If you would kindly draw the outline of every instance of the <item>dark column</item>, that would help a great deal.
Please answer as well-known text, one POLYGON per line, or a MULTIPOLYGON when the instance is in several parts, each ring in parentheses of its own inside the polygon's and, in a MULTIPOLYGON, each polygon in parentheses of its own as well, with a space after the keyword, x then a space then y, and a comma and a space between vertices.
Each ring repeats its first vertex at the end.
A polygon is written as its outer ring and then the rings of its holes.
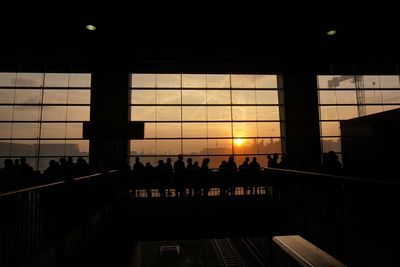
MULTIPOLYGON (((92 74, 91 107, 91 123, 98 124, 105 124, 114 131, 121 131, 121 127, 115 127, 116 124, 129 123, 129 73, 121 66, 116 65, 118 62, 105 61, 98 64, 92 74)), ((97 138, 96 131, 90 139, 90 162, 101 161, 105 167, 113 167, 118 166, 125 158, 127 160, 129 143, 126 138, 113 139, 101 138, 97 138)))
POLYGON ((282 125, 282 134, 285 146, 284 151, 292 161, 295 169, 304 170, 318 170, 321 162, 321 152, 318 109, 317 80, 316 74, 312 72, 299 72, 287 72, 279 76, 278 75, 279 93, 280 100, 283 105, 281 108, 281 115, 284 122, 282 125))

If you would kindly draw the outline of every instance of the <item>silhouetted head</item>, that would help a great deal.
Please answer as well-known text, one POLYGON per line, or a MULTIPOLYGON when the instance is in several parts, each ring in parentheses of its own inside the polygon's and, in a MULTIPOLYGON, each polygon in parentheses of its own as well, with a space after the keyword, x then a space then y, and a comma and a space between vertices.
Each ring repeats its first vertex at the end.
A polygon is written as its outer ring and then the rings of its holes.
POLYGON ((248 162, 249 161, 249 157, 245 157, 245 161, 248 162))
POLYGON ((164 165, 164 164, 163 160, 158 160, 158 165, 160 166, 164 165))
POLYGON ((135 157, 135 162, 138 163, 140 162, 140 158, 139 157, 135 157))
POLYGON ((233 162, 234 161, 234 157, 232 156, 230 156, 228 160, 228 162, 233 162))
POLYGON ((257 157, 253 157, 252 160, 254 162, 258 161, 257 160, 257 157))
POLYGON ((192 158, 187 158, 187 162, 188 164, 192 164, 192 158))
POLYGON ((68 161, 69 164, 72 164, 73 162, 73 157, 69 156, 67 161, 68 161))
POLYGON ((278 159, 278 154, 276 153, 274 153, 273 156, 274 159, 278 159))
POLYGON ((178 160, 182 161, 183 159, 183 155, 181 154, 178 155, 178 160))
POLYGON ((15 165, 19 165, 19 159, 15 159, 15 161, 14 159, 15 165))
POLYGON ((272 157, 271 156, 271 154, 267 154, 267 158, 269 161, 272 157))
POLYGON ((192 164, 196 167, 200 166, 199 165, 199 162, 197 161, 196 161, 192 164))
POLYGON ((210 161, 210 159, 208 158, 204 158, 202 162, 202 166, 203 166, 207 165, 210 161))
POLYGON ((167 163, 171 163, 172 159, 171 158, 167 158, 166 162, 167 160, 167 163))
POLYGON ((26 158, 25 157, 21 157, 20 160, 21 164, 25 164, 26 162, 26 158))
POLYGON ((10 168, 14 166, 13 161, 10 159, 5 159, 4 161, 4 165, 6 168, 10 168))

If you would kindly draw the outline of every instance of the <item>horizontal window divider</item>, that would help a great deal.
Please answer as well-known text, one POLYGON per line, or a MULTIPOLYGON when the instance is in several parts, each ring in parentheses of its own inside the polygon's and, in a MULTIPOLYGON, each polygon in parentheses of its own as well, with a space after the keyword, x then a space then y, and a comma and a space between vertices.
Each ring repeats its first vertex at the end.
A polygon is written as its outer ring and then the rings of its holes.
POLYGON ((318 105, 322 107, 325 106, 332 106, 334 107, 339 106, 337 107, 344 106, 391 106, 400 105, 400 103, 389 103, 385 102, 387 103, 362 103, 356 104, 358 103, 350 104, 320 104, 318 105))
POLYGON ((178 141, 183 140, 216 140, 214 139, 223 140, 239 139, 280 139, 282 138, 278 136, 274 137, 269 136, 267 137, 159 137, 140 139, 129 139, 132 141, 138 141, 145 140, 149 141, 160 140, 174 140, 178 141))
POLYGON ((142 106, 159 107, 163 106, 182 107, 187 107, 206 106, 204 107, 211 106, 229 107, 242 106, 272 106, 276 107, 283 106, 282 104, 132 104, 129 106, 133 107, 138 106, 142 106))
POLYGON ((78 141, 87 140, 89 139, 75 138, 0 138, 0 141, 78 141))
POLYGON ((12 89, 10 90, 17 89, 15 90, 22 89, 24 90, 29 89, 36 90, 40 89, 40 90, 44 89, 49 90, 64 90, 62 89, 69 90, 89 90, 92 88, 90 87, 53 87, 27 87, 17 86, 19 87, 11 86, 0 86, 0 89, 12 89))
POLYGON ((282 120, 220 120, 198 121, 188 121, 184 120, 180 121, 181 120, 177 121, 131 121, 134 122, 155 123, 240 123, 253 122, 251 123, 260 122, 285 122, 282 120))
POLYGON ((400 86, 399 88, 373 88, 370 87, 366 88, 319 88, 316 90, 321 91, 330 91, 334 90, 343 91, 363 91, 361 90, 370 91, 386 91, 392 90, 397 91, 395 90, 400 90, 400 86))
POLYGON ((77 106, 75 107, 90 107, 90 104, 77 104, 71 103, 59 104, 53 103, 55 104, 49 103, 44 103, 46 104, 40 103, 4 103, 0 103, 0 106, 13 106, 11 107, 20 106, 28 106, 41 107, 45 107, 50 106, 48 107, 55 106, 60 106, 64 107, 64 106, 68 107, 72 106, 71 107, 77 106))
POLYGON ((26 121, 18 120, 11 120, 9 121, 0 121, 0 123, 38 123, 36 124, 42 123, 40 124, 47 123, 80 123, 89 122, 87 121, 47 121, 43 120, 39 121, 35 120, 26 121))
POLYGON ((218 88, 212 87, 208 88, 204 87, 192 87, 194 88, 188 87, 169 87, 171 88, 165 87, 159 87, 161 88, 153 87, 130 87, 131 90, 184 90, 182 91, 189 90, 215 90, 234 91, 238 90, 261 91, 276 91, 279 89, 277 88, 225 88, 227 87, 222 88, 218 88))
MULTIPOLYGON (((177 154, 167 154, 163 155, 157 154, 158 155, 152 154, 130 154, 130 157, 134 158, 135 157, 160 157, 176 157, 179 155, 177 154)), ((181 154, 185 157, 206 157, 221 156, 225 156, 227 157, 232 156, 232 155, 233 154, 183 154, 183 153, 181 154)), ((275 153, 276 152, 271 152, 271 153, 255 153, 239 154, 235 154, 233 155, 235 157, 238 156, 247 156, 254 155, 261 156, 265 156, 272 153, 275 153)), ((282 153, 276 153, 279 155, 282 155, 282 153)))
POLYGON ((73 155, 65 154, 67 155, 63 155, 43 156, 34 156, 16 155, 4 156, 0 156, 0 158, 18 158, 22 157, 29 158, 36 158, 41 159, 52 158, 69 157, 89 157, 89 155, 73 155))

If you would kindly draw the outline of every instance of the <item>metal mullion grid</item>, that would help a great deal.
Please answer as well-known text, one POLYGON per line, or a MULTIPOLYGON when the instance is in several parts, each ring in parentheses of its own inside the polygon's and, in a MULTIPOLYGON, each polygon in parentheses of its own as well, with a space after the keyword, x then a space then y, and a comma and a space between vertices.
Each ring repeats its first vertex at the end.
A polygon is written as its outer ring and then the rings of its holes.
MULTIPOLYGON (((212 90, 237 91, 247 91, 251 90, 260 91, 275 91, 279 89, 277 88, 230 88, 232 87, 228 88, 203 88, 200 87, 192 88, 173 87, 169 88, 158 88, 158 87, 155 89, 160 90, 212 90)), ((129 89, 134 90, 153 90, 156 88, 148 87, 132 87, 129 89)))
MULTIPOLYGON (((181 137, 183 138, 177 137, 156 137, 152 138, 148 138, 142 139, 145 140, 177 140, 181 139, 188 140, 197 140, 201 139, 202 140, 219 139, 228 140, 232 140, 232 138, 230 137, 181 137)), ((239 137, 242 139, 281 139, 281 137, 277 136, 266 136, 256 137, 252 136, 254 137, 239 137)), ((134 141, 138 139, 136 139, 131 140, 134 141)), ((141 141, 143 140, 141 139, 137 141, 141 141)), ((86 140, 84 139, 79 139, 82 140, 86 140)), ((26 140, 28 139, 24 139, 22 140, 26 140)), ((49 139, 52 140, 54 139, 49 139)), ((66 139, 69 140, 71 139, 66 139)))
POLYGON ((321 107, 326 106, 335 106, 333 107, 340 106, 357 106, 361 105, 366 106, 385 106, 400 105, 400 103, 373 103, 359 104, 353 103, 355 104, 322 104, 318 105, 321 107))
MULTIPOLYGON (((400 88, 375 88, 370 87, 366 88, 358 88, 359 90, 361 89, 367 91, 379 91, 377 90, 386 91, 396 91, 400 90, 400 88)), ((318 88, 318 91, 356 91, 356 88, 318 88)))
POLYGON ((10 103, 0 103, 0 106, 91 106, 88 104, 52 104, 30 103, 14 103, 16 104, 10 103))
MULTIPOLYGON (((26 90, 32 89, 33 90, 43 90, 41 89, 50 90, 70 90, 68 89, 75 90, 89 90, 92 88, 90 87, 43 87, 23 87, 19 86, 17 87, 15 86, 16 88, 26 90)), ((11 86, 0 86, 0 89, 12 89, 11 86)))

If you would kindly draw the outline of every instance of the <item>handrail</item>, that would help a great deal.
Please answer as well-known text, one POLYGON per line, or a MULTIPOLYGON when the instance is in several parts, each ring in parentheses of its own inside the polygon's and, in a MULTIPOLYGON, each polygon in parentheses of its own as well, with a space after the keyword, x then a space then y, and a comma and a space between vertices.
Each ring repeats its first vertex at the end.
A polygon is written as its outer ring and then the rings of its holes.
MULTIPOLYGON (((62 181, 60 181, 46 184, 34 186, 26 188, 20 189, 2 193, 0 193, 0 198, 3 197, 15 194, 26 192, 39 189, 44 188, 65 184, 67 182, 64 180, 62 181)), ((76 181, 80 180, 89 179, 95 177, 100 176, 105 173, 96 173, 94 174, 88 175, 80 177, 73 178, 72 181, 76 181)), ((114 173, 118 171, 119 170, 109 170, 111 171, 107 171, 107 173, 114 173)))

